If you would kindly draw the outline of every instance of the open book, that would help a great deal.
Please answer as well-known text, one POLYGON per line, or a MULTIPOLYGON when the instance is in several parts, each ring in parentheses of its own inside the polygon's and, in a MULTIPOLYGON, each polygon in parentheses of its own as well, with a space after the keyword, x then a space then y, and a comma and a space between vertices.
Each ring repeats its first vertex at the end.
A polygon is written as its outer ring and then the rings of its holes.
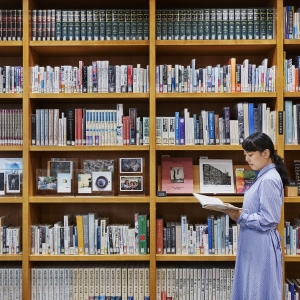
POLYGON ((234 206, 230 204, 225 204, 221 199, 213 197, 206 196, 201 194, 193 193, 193 194, 197 199, 199 201, 203 208, 217 211, 224 212, 229 209, 238 210, 246 210, 239 207, 234 206))

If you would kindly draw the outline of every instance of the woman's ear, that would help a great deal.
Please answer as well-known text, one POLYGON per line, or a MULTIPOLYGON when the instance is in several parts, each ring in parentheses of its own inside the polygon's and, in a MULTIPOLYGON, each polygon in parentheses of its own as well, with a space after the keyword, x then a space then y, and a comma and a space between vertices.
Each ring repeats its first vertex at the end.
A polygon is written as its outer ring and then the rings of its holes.
POLYGON ((264 158, 269 158, 270 156, 270 150, 269 149, 265 149, 262 154, 264 158))

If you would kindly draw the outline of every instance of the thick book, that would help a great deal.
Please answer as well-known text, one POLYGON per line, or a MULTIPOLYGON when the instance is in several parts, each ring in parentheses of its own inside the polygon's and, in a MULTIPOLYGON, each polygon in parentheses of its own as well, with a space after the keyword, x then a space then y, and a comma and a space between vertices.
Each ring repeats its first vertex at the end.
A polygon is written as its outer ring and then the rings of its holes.
POLYGON ((201 204, 203 208, 213 210, 222 212, 226 212, 228 210, 247 210, 242 208, 234 206, 228 203, 224 203, 221 199, 214 197, 206 196, 201 194, 193 193, 193 194, 200 203, 201 204))

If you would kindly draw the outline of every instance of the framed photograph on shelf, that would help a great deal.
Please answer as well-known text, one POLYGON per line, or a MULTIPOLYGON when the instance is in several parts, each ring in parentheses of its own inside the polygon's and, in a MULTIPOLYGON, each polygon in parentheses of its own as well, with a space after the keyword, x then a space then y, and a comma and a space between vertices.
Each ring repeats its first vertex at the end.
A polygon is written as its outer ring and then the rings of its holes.
POLYGON ((168 194, 188 194, 193 193, 193 166, 191 157, 162 157, 161 166, 161 190, 164 191, 168 194))
POLYGON ((120 158, 119 167, 120 165, 120 173, 142 173, 143 171, 143 159, 141 158, 120 158))
POLYGON ((57 189, 57 179, 56 177, 48 176, 38 176, 37 179, 37 189, 41 191, 44 190, 56 191, 57 189))
POLYGON ((7 193, 11 193, 18 194, 20 193, 20 174, 18 172, 14 172, 16 173, 7 174, 7 178, 6 185, 7 183, 6 189, 7 193))
POLYGON ((70 174, 72 179, 73 167, 73 161, 48 161, 47 170, 47 176, 57 177, 59 173, 70 174))
POLYGON ((83 159, 81 162, 81 169, 76 170, 77 176, 77 182, 75 188, 77 194, 82 195, 86 194, 91 196, 95 195, 108 196, 112 196, 115 194, 117 178, 115 177, 117 176, 115 168, 116 168, 116 163, 115 159, 83 159))
POLYGON ((79 174, 77 175, 78 181, 78 193, 81 194, 91 194, 92 192, 92 175, 90 174, 79 174))
POLYGON ((93 192, 102 191, 112 191, 112 172, 106 171, 108 172, 92 172, 92 190, 93 192))
POLYGON ((58 173, 57 176, 57 192, 60 193, 71 193, 71 173, 58 173))
POLYGON ((120 192, 128 191, 131 192, 142 192, 143 190, 143 176, 120 176, 120 192))
POLYGON ((247 169, 241 168, 235 168, 235 175, 236 193, 239 194, 244 194, 252 185, 254 183, 259 172, 258 170, 247 169))
POLYGON ((200 180, 200 192, 203 194, 207 193, 218 194, 234 193, 233 165, 232 160, 228 159, 206 159, 200 158, 199 162, 200 180))

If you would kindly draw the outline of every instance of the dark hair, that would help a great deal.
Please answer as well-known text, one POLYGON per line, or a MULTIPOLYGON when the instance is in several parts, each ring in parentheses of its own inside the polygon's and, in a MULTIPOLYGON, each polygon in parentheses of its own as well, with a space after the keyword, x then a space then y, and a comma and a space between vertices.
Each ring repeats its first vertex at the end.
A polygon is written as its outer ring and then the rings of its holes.
POLYGON ((288 172, 282 158, 274 152, 274 145, 271 139, 267 134, 259 132, 255 133, 254 133, 245 139, 242 144, 243 149, 248 152, 253 152, 257 151, 262 152, 267 149, 270 151, 270 156, 273 161, 278 172, 281 178, 284 187, 285 186, 289 184, 288 172))

